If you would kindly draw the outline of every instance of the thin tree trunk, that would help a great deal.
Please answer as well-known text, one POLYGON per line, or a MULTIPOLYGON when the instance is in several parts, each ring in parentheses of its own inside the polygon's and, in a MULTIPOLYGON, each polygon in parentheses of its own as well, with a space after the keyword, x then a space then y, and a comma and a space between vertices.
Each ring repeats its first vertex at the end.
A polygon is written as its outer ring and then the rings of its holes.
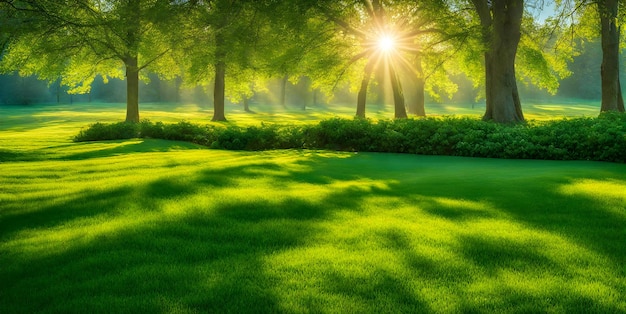
POLYGON ((137 66, 137 56, 127 56, 125 61, 126 71, 127 105, 127 109, 126 122, 131 122, 135 123, 139 122, 139 70, 137 66))
POLYGON ((394 64, 389 64, 389 69, 390 81, 392 89, 394 101, 394 117, 397 119, 406 119, 407 117, 406 109, 405 104, 405 100, 402 89, 401 83, 393 65, 394 64))
POLYGON ((374 63, 371 59, 367 64, 364 70, 364 74, 358 94, 357 99, 357 106, 356 117, 365 118, 366 101, 367 95, 367 91, 368 87, 374 67, 374 63))
POLYGON ((483 120, 491 120, 501 123, 522 122, 524 118, 516 82, 515 67, 515 58, 521 35, 521 23, 524 9, 522 0, 492 1, 493 9, 493 18, 491 27, 491 37, 489 51, 485 54, 486 68, 486 89, 487 107, 483 120))
POLYGON ((56 92, 56 99, 58 105, 60 102, 60 93, 61 83, 60 78, 58 81, 57 79, 56 92))
POLYGON ((214 113, 212 121, 226 121, 225 114, 225 74, 226 70, 224 46, 224 40, 223 35, 218 32, 216 36, 216 50, 215 54, 216 60, 215 67, 214 90, 213 97, 214 109, 214 113))
POLYGON ((601 67, 601 87, 602 93, 601 108, 601 112, 612 111, 617 111, 624 112, 624 103, 621 93, 621 89, 619 77, 619 45, 620 27, 616 24, 618 7, 618 0, 597 1, 598 10, 601 22, 601 41, 603 57, 601 67))
POLYGON ((280 103, 281 107, 286 108, 286 87, 288 80, 289 76, 288 75, 284 75, 281 81, 280 99, 280 103))

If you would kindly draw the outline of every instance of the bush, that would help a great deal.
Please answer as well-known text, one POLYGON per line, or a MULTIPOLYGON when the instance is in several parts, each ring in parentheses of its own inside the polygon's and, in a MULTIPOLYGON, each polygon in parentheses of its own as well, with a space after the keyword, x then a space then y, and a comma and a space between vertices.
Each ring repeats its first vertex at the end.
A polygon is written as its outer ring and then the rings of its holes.
POLYGON ((112 124, 106 124, 98 122, 89 126, 87 129, 83 129, 72 139, 76 142, 109 140, 126 139, 140 137, 138 124, 125 122, 121 122, 112 124))
POLYGON ((138 124, 126 123, 106 124, 96 123, 83 130, 75 137, 74 141, 89 141, 145 137, 187 141, 213 148, 236 150, 257 150, 301 148, 355 151, 383 152, 499 158, 574 160, 588 160, 626 162, 626 114, 608 113, 596 118, 581 118, 510 125, 504 125, 468 118, 448 117, 374 121, 365 119, 349 119, 335 118, 322 121, 316 125, 296 126, 281 126, 264 124, 249 127, 229 126, 225 128, 207 125, 201 126, 184 121, 174 124, 153 123, 146 120, 138 124))

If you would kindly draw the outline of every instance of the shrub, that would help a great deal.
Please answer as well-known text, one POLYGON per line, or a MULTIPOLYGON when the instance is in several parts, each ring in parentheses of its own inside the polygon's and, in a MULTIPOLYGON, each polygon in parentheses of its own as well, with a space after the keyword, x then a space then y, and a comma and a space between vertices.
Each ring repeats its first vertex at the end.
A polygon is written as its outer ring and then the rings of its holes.
POLYGON ((608 113, 596 118, 584 118, 568 119, 546 122, 531 122, 513 125, 503 125, 471 118, 437 117, 397 120, 381 120, 377 122, 366 119, 348 119, 336 118, 325 120, 313 125, 299 126, 281 126, 264 124, 249 127, 229 126, 225 128, 207 125, 201 126, 184 121, 174 124, 153 123, 146 120, 138 124, 126 123, 105 124, 96 123, 80 131, 74 141, 88 141, 145 137, 187 141, 213 148, 236 150, 256 150, 300 148, 358 151, 383 152, 499 158, 575 160, 589 160, 626 162, 626 114, 608 113))
POLYGON ((136 123, 122 122, 111 124, 98 123, 89 126, 89 127, 80 131, 79 134, 75 136, 73 140, 76 142, 89 141, 113 140, 122 139, 127 139, 139 137, 138 126, 136 123))

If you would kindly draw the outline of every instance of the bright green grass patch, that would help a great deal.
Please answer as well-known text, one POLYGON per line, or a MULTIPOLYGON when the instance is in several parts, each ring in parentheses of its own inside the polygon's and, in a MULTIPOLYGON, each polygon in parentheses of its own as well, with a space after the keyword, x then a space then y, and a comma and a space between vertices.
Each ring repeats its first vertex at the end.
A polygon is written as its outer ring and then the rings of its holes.
POLYGON ((15 126, 0 125, 2 150, 28 154, 0 164, 0 313, 54 312, 170 312, 174 313, 219 312, 576 312, 614 313, 626 311, 626 165, 592 162, 525 161, 383 154, 363 154, 292 150, 255 153, 206 150, 186 143, 155 140, 137 140, 91 143, 71 143, 70 138, 86 121, 26 124, 18 131, 15 126))
MULTIPOLYGON (((69 161, 43 161, 0 164, 0 255, 1 307, 10 312, 48 311, 53 312, 158 312, 249 311, 322 312, 511 311, 617 312, 626 310, 624 298, 626 165, 579 162, 511 161, 393 155, 290 151, 243 153, 203 150, 127 153, 69 161)), ((122 143, 109 143, 112 149, 122 143)))

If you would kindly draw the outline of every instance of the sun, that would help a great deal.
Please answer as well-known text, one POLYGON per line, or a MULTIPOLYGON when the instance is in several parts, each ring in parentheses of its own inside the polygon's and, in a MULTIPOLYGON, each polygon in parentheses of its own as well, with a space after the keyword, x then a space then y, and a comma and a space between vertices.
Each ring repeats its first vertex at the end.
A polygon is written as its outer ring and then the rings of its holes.
POLYGON ((378 48, 383 52, 389 52, 395 49, 395 45, 396 45, 394 38, 387 34, 382 34, 378 39, 378 48))

